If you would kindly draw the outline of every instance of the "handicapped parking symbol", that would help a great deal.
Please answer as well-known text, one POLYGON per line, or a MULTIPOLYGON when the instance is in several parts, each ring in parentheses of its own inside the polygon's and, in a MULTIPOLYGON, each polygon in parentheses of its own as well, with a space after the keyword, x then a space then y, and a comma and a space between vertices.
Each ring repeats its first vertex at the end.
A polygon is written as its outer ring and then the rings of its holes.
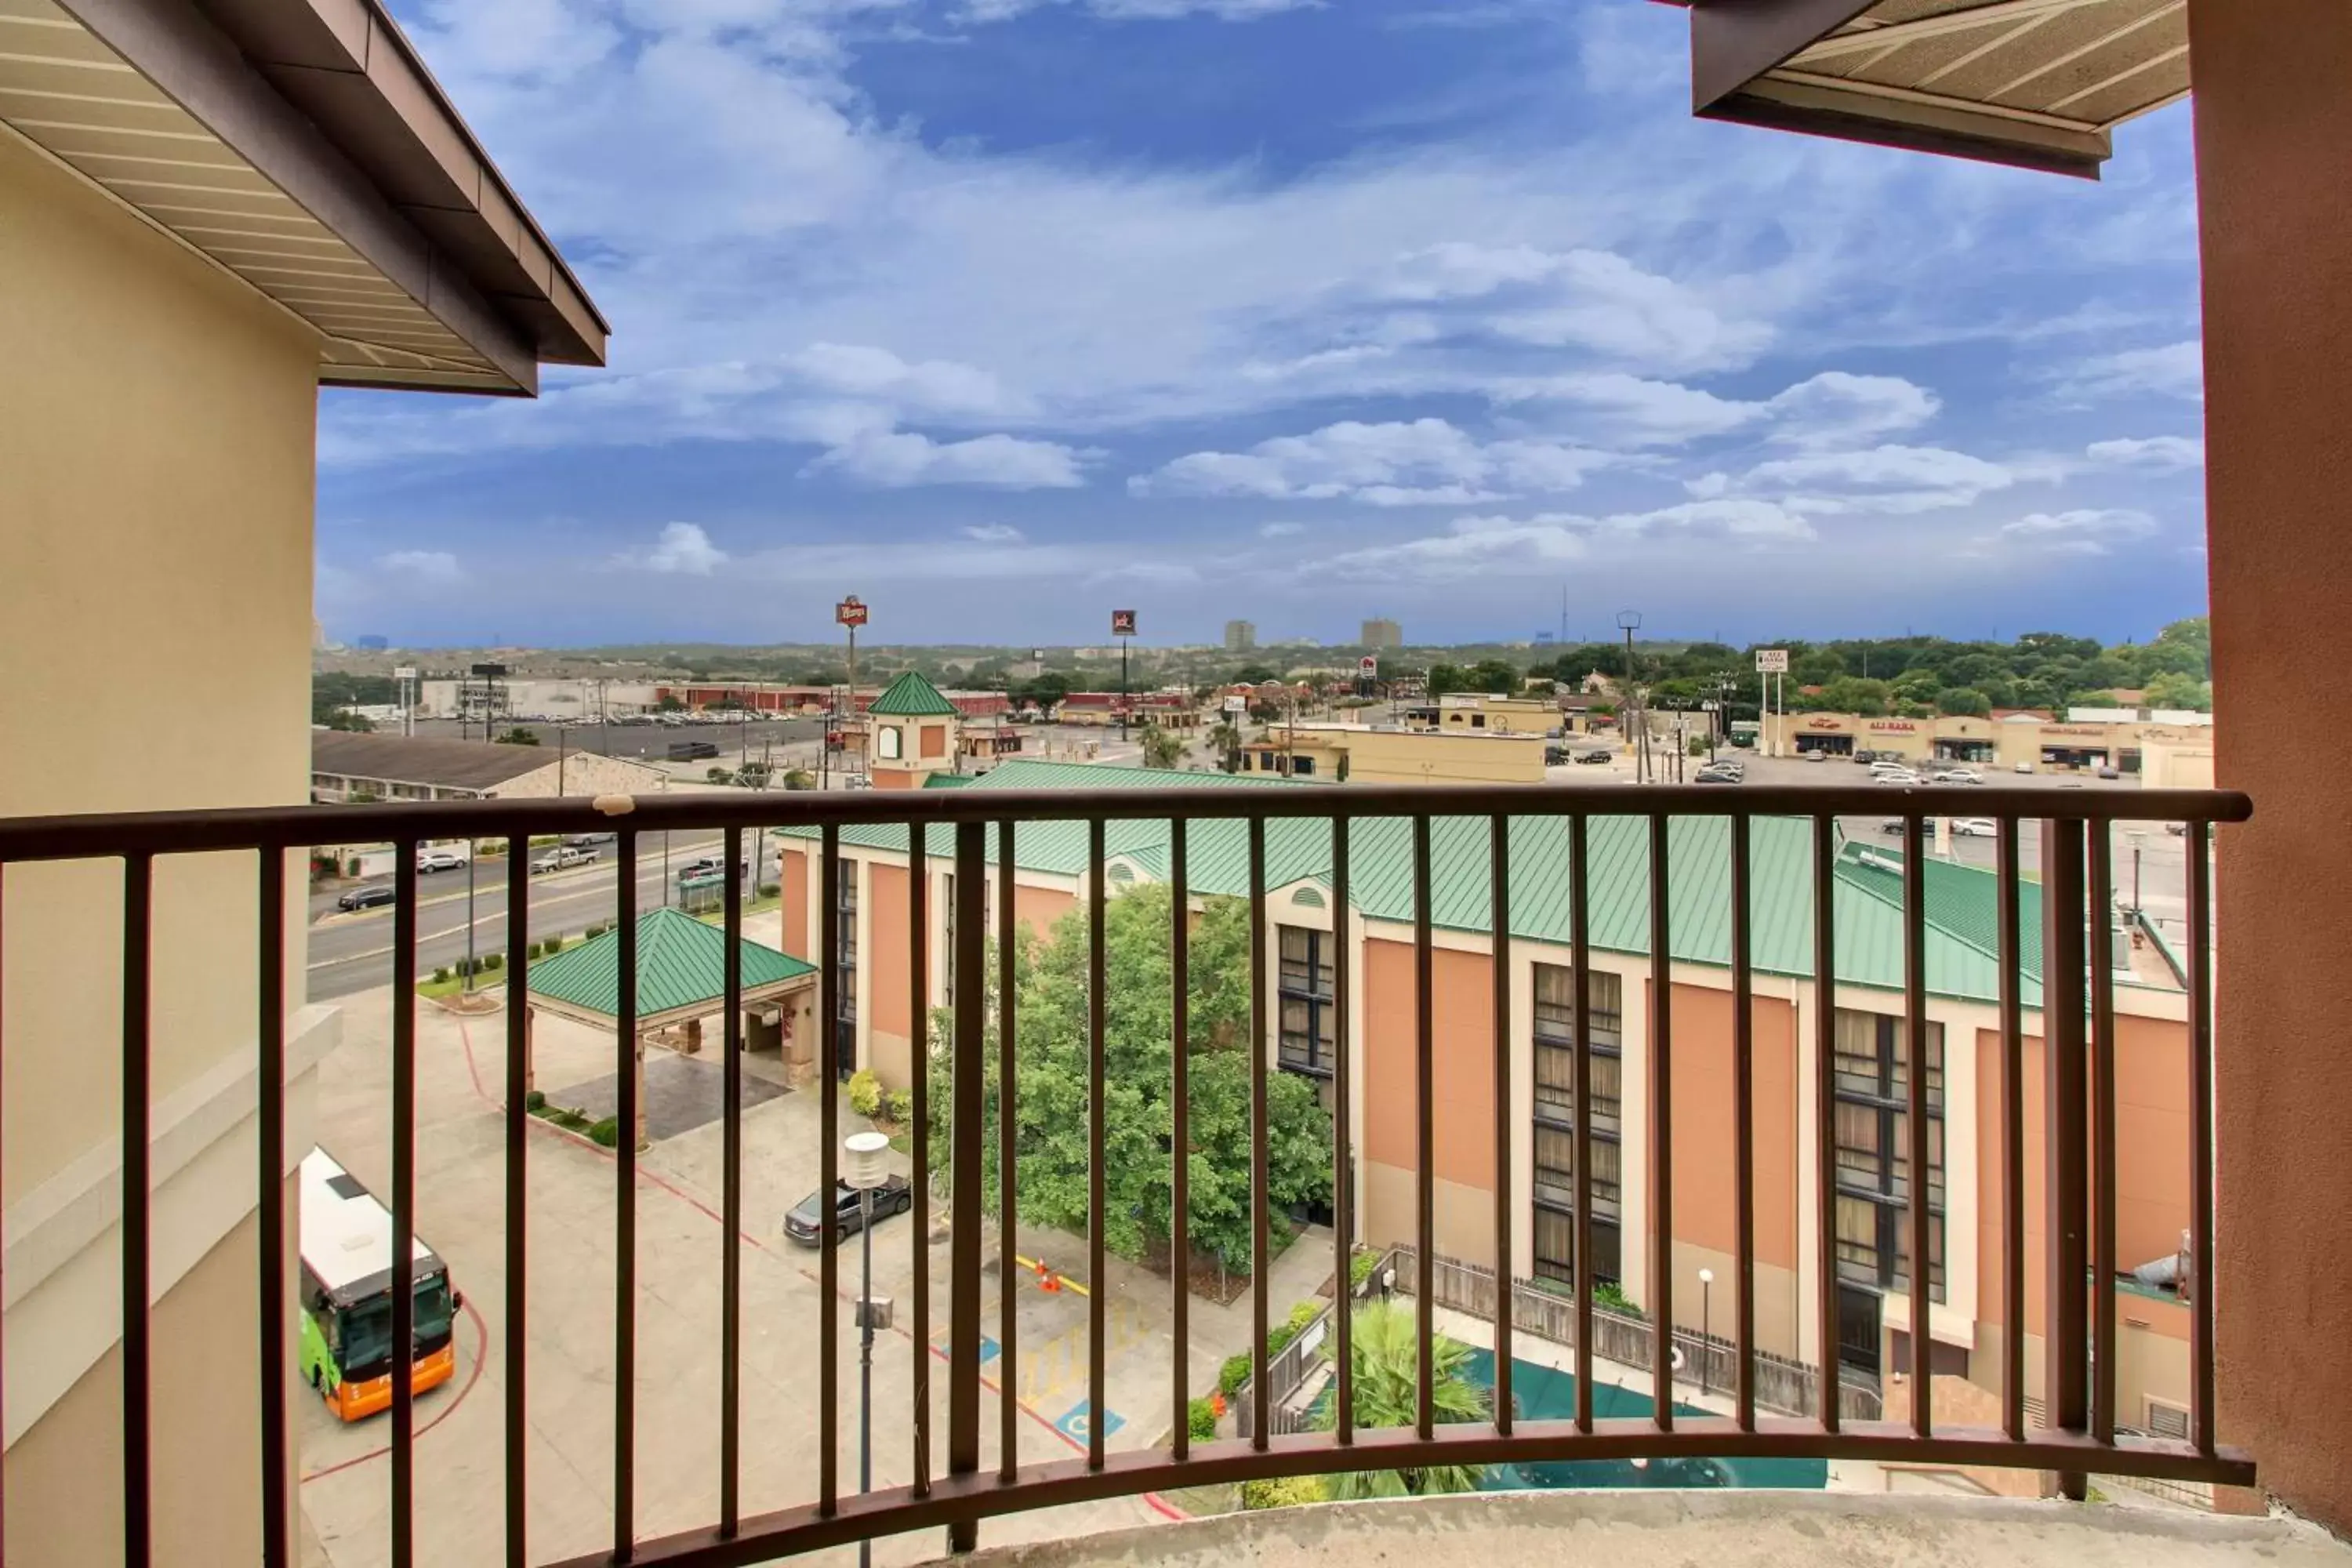
MULTIPOLYGON (((1083 1443, 1090 1442, 1093 1427, 1093 1414, 1090 1408, 1090 1402, 1082 1400, 1055 1422, 1055 1428, 1073 1441, 1083 1443)), ((1124 1425, 1124 1419, 1114 1411, 1105 1410, 1102 1418, 1102 1435, 1106 1440, 1124 1425)))

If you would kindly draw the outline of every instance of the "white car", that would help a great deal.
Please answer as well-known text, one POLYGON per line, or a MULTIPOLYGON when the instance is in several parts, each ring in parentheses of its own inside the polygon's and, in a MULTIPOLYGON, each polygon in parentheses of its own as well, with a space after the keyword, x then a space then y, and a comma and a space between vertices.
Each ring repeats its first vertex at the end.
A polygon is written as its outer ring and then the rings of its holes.
POLYGON ((445 848, 419 848, 415 858, 415 869, 419 875, 464 868, 468 863, 468 856, 459 851, 445 848))
POLYGON ((1965 768, 1948 768, 1932 774, 1932 782, 1942 784, 1982 784, 1981 775, 1972 770, 1965 768))
POLYGON ((1979 818, 1955 819, 1951 825, 1951 832, 1956 837, 1995 837, 1998 833, 1997 826, 1991 819, 1979 818))
POLYGON ((595 849, 562 846, 548 850, 532 860, 531 868, 534 873, 542 873, 595 862, 601 858, 595 849))
POLYGON ((1873 770, 1874 782, 1883 784, 1893 784, 1906 786, 1916 785, 1921 782, 1917 774, 1906 772, 1873 770))
POLYGON ((2014 764, 2013 772, 2021 774, 2032 774, 2034 771, 2034 765, 2029 761, 2020 761, 2014 764))

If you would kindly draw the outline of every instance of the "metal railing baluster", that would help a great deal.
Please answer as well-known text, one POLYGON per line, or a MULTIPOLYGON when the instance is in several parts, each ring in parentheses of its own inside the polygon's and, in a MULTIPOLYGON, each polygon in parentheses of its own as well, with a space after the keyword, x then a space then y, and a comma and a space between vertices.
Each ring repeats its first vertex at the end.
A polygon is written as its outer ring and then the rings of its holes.
POLYGON ((1838 1434, 1842 1419, 1842 1344, 1837 1247, 1838 1221, 1835 1060, 1836 1046, 1835 895, 1839 828, 1836 817, 1824 814, 1813 818, 1811 839, 1814 1051, 1812 1152, 1816 1237, 1815 1294, 1818 1328, 1816 1348, 1820 1384, 1817 1415, 1824 1434, 1838 1434))
POLYGON ((1252 1255, 1250 1444, 1260 1452, 1269 1447, 1273 1413, 1266 1396, 1271 1270, 1272 1258, 1268 1192, 1268 1031, 1265 820, 1255 816, 1247 822, 1248 926, 1250 943, 1250 1183, 1252 1255))
POLYGON ((127 1568, 145 1568, 152 1552, 151 1405, 152 1346, 151 1314, 152 1225, 151 1077, 152 855, 140 850, 124 858, 121 1088, 122 1100, 121 1192, 121 1278, 124 1562, 127 1568))
MULTIPOLYGON (((1751 920, 1751 821, 1743 815, 1731 819, 1731 949, 1733 995, 1734 1161, 1736 1176, 1735 1251, 1735 1312, 1738 1363, 1735 1374, 1735 1414, 1741 1430, 1752 1432, 1756 1426, 1756 1191, 1754 1018, 1751 920)), ((1702 1346, 1701 1355, 1712 1357, 1712 1343, 1702 1346)))
POLYGON ((1651 1223, 1648 1300, 1643 1303, 1653 1318, 1654 1422, 1660 1434, 1671 1432, 1675 1424, 1673 1361, 1675 1347, 1673 1224, 1673 964, 1671 942, 1670 816, 1660 810, 1648 816, 1649 861, 1648 880, 1651 973, 1650 986, 1648 1116, 1648 1197, 1651 1223))
POLYGON ((628 1563, 635 1551, 634 1477, 635 1448, 636 1186, 643 1046, 639 1037, 639 938, 637 910, 639 848, 636 832, 624 827, 616 837, 616 968, 617 1125, 616 1154, 614 1497, 614 1561, 628 1563))
POLYGON ((1499 814, 1489 818, 1491 908, 1490 911, 1492 1003, 1492 1084, 1495 1157, 1494 1253, 1496 1260, 1497 1306, 1494 1320, 1494 1422, 1498 1434, 1509 1436, 1513 1424, 1511 1286, 1516 1277, 1513 1245, 1513 1164, 1514 1138, 1511 1002, 1512 985, 1509 869, 1509 818, 1499 814))
POLYGON ((1908 1172, 1907 1216, 1911 1266, 1909 1274, 1912 1426, 1916 1436, 1926 1439, 1932 1434, 1933 1303, 1934 1283, 1928 1043, 1926 991, 1926 840, 1924 817, 1913 813, 1904 822, 1903 921, 1906 1111, 1905 1127, 1908 1172))
POLYGON ((506 912, 509 975, 506 1024, 507 1054, 503 1110, 505 1294, 502 1306, 506 1365, 503 1407, 504 1541, 506 1568, 528 1568, 528 1371, 529 1318, 526 1139, 533 1027, 529 998, 530 910, 529 837, 518 834, 508 839, 506 912))
POLYGON ((266 847, 258 852, 257 1016, 257 1175, 258 1215, 258 1316, 260 1368, 262 1547, 263 1568, 292 1568, 290 1500, 289 1495, 288 1377, 287 1304, 293 1295, 286 1273, 287 1216, 285 1152, 286 852, 266 847))
POLYGON ((1171 1431, 1172 1458, 1181 1461, 1190 1457, 1189 1300, 1190 1296, 1190 909, 1187 820, 1180 816, 1171 820, 1170 847, 1171 993, 1171 1284, 1172 1409, 1176 1414, 1171 1431))

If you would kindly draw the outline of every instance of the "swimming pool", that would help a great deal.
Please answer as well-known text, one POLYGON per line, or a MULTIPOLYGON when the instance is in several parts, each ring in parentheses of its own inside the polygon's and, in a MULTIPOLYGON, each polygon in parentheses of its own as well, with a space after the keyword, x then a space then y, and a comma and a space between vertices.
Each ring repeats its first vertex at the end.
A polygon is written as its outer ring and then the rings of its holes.
MULTIPOLYGON (((1706 1488, 1822 1489, 1827 1484, 1828 1462, 1820 1459, 1699 1458, 1659 1458, 1642 1466, 1622 1459, 1486 1466, 1479 1489, 1491 1491, 1556 1489, 1706 1488)), ((1532 1420, 1573 1419, 1577 1384, 1572 1373, 1514 1359, 1513 1390, 1519 1417, 1532 1420)), ((1595 1419, 1650 1416, 1654 1407, 1649 1394, 1598 1382, 1592 1391, 1595 1419)), ((1484 1389, 1493 1388, 1494 1355, 1490 1349, 1473 1347, 1465 1373, 1484 1389)), ((1697 1416, 1711 1413, 1677 1402, 1675 1414, 1697 1416)))

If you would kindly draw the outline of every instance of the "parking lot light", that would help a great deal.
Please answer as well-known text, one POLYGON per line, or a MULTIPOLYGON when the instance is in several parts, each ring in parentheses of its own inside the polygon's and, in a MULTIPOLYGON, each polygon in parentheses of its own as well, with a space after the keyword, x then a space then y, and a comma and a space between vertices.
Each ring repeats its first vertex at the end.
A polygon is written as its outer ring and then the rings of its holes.
MULTIPOLYGON (((858 1194, 862 1258, 862 1277, 857 1315, 860 1327, 859 1486, 861 1496, 871 1490, 871 1372, 876 1323, 872 1295, 872 1258, 871 1245, 874 1192, 887 1182, 888 1139, 879 1131, 868 1131, 849 1134, 843 1142, 847 1159, 840 1179, 858 1194)), ((871 1568, 871 1539, 862 1539, 859 1547, 860 1568, 871 1568)))

